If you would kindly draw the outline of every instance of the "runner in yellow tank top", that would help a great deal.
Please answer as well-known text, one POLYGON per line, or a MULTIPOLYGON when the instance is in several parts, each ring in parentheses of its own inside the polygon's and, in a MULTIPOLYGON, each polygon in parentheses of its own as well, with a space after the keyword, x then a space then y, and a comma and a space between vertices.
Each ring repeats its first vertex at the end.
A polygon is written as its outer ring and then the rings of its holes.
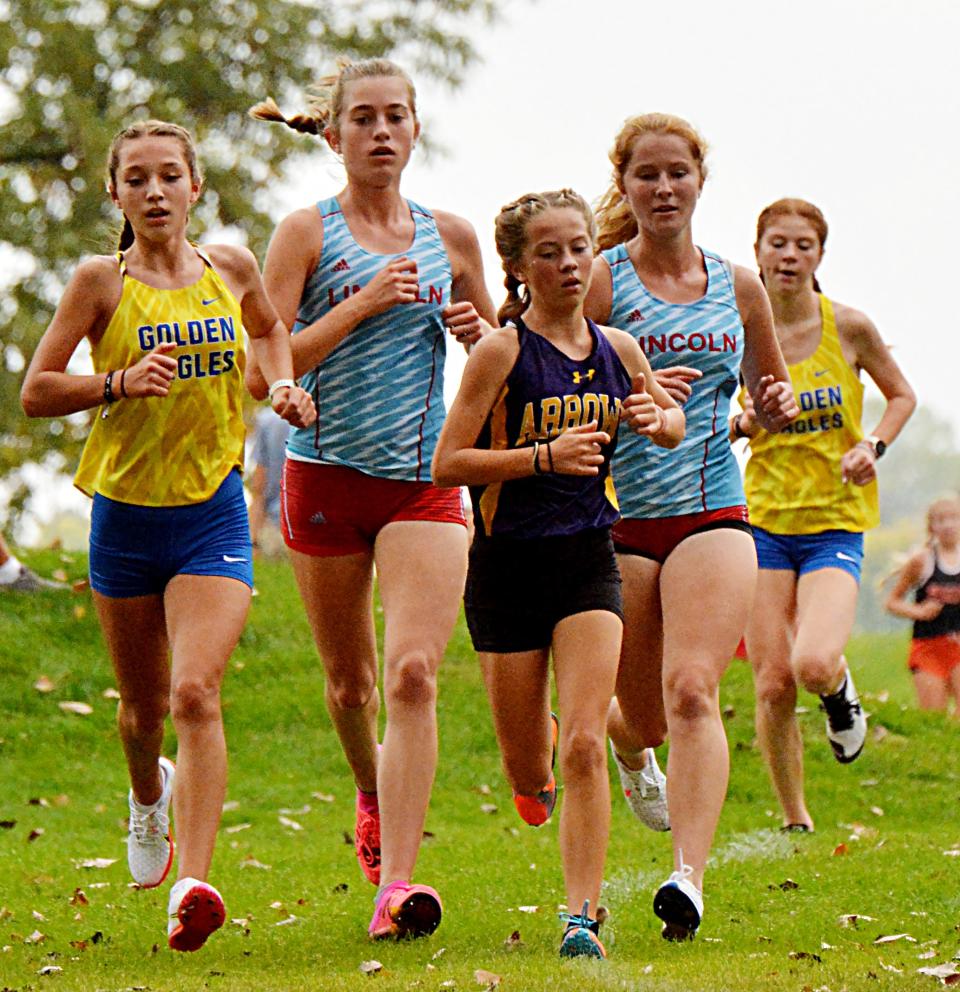
MULTIPOLYGON (((146 506, 172 506, 203 502, 212 496, 232 469, 241 467, 245 434, 242 415, 244 355, 243 325, 240 305, 205 253, 196 252, 205 263, 199 280, 180 288, 159 288, 130 276, 123 253, 117 255, 122 283, 121 299, 102 336, 91 345, 95 372, 106 375, 111 369, 125 369, 161 344, 175 344, 176 374, 167 397, 148 397, 137 403, 118 403, 109 410, 109 417, 95 417, 74 483, 90 497, 96 492, 123 502, 146 506)), ((116 394, 130 389, 123 373, 113 385, 116 394)))
POLYGON ((168 942, 174 950, 196 951, 226 917, 221 895, 206 883, 226 787, 226 750, 218 695, 223 672, 242 631, 251 597, 252 554, 239 469, 244 441, 241 404, 244 329, 269 382, 273 408, 292 424, 307 425, 316 417, 311 398, 294 384, 288 337, 266 295, 254 256, 245 249, 211 245, 204 254, 185 239, 189 208, 199 198, 202 181, 190 133, 175 125, 152 121, 132 125, 115 137, 108 160, 109 193, 126 220, 118 255, 93 257, 79 265, 35 354, 24 381, 21 400, 28 415, 57 417, 98 408, 77 476, 77 486, 93 497, 90 566, 93 594, 119 687, 118 724, 130 774, 128 860, 134 879, 144 888, 163 883, 175 854, 169 824, 171 797, 176 807, 180 853, 177 878, 168 902, 168 942), (68 364, 84 336, 90 341, 95 370, 93 375, 67 373, 68 364), (160 753, 168 711, 179 741, 178 769, 160 753))
POLYGON ((744 412, 731 420, 731 437, 749 437, 751 454, 746 471, 746 493, 756 541, 759 571, 756 599, 746 638, 756 686, 758 735, 782 809, 785 829, 811 831, 814 824, 804 799, 801 738, 795 715, 798 684, 820 696, 827 714, 827 735, 838 761, 846 764, 860 755, 867 729, 843 652, 854 620, 865 530, 877 524, 876 462, 901 430, 916 404, 913 393, 872 322, 861 312, 833 302, 821 294, 815 276, 827 235, 826 221, 815 205, 789 198, 764 209, 758 221, 756 253, 773 311, 777 332, 801 411, 796 421, 779 434, 769 435, 757 426, 748 396, 744 412), (872 378, 888 402, 879 422, 867 438, 862 430, 862 370, 872 378))

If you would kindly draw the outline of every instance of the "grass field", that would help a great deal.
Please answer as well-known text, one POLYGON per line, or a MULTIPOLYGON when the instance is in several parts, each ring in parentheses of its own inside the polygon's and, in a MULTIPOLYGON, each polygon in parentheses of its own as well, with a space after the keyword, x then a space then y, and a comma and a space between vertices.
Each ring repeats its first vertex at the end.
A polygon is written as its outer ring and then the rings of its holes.
MULTIPOLYGON (((791 990, 795 992, 936 988, 942 980, 917 969, 951 966, 960 946, 960 841, 957 727, 942 717, 917 713, 905 666, 906 635, 855 639, 849 653, 872 723, 868 747, 859 762, 843 768, 833 761, 813 698, 803 700, 809 802, 819 830, 813 836, 781 836, 769 783, 753 742, 753 711, 748 666, 735 661, 723 684, 722 699, 732 755, 732 778, 707 880, 705 918, 696 942, 679 947, 661 941, 651 895, 672 867, 669 836, 650 833, 633 821, 617 794, 603 900, 612 915, 603 930, 609 961, 559 961, 557 907, 563 897, 555 824, 533 831, 518 820, 503 780, 477 666, 461 623, 442 668, 440 695, 441 759, 417 875, 440 890, 446 911, 441 928, 427 941, 373 945, 365 938, 372 896, 352 853, 352 785, 324 708, 321 673, 286 565, 258 565, 259 597, 223 688, 231 761, 229 796, 211 879, 226 896, 229 923, 196 955, 175 955, 165 948, 166 889, 139 892, 128 885, 124 843, 127 781, 113 722, 112 682, 88 593, 0 597, 0 990, 225 990, 484 989, 523 990, 791 990), (88 715, 61 710, 62 702, 88 703, 88 715), (360 965, 374 958, 383 969, 366 975, 360 965), (83 867, 97 858, 112 862, 105 867, 83 867)), ((31 563, 83 577, 86 561, 48 552, 31 563)))

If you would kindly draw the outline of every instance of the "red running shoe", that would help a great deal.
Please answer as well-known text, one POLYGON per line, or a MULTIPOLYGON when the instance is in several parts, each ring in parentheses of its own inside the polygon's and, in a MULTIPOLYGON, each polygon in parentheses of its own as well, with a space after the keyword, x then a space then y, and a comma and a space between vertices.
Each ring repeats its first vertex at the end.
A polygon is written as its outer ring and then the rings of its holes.
POLYGON ((412 885, 403 881, 395 881, 386 887, 376 899, 375 910, 368 931, 372 940, 407 937, 416 938, 432 934, 438 927, 443 912, 438 893, 430 886, 412 885))
POLYGON ((171 888, 168 906, 168 944, 173 950, 187 952, 197 951, 212 933, 221 927, 225 918, 225 910, 222 898, 215 888, 206 883, 189 877, 180 880, 171 888))
POLYGON ((356 802, 355 849, 358 862, 366 878, 374 885, 380 885, 381 856, 380 837, 380 815, 374 798, 372 809, 369 800, 364 799, 364 795, 358 788, 356 802))

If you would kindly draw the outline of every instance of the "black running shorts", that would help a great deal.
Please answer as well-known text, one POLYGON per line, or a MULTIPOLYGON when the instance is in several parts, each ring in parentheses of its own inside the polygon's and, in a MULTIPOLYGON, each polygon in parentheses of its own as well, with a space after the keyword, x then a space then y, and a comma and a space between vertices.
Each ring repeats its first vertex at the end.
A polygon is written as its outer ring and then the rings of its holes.
POLYGON ((569 535, 524 540, 504 537, 476 538, 471 548, 464 598, 467 623, 475 650, 493 653, 509 653, 549 648, 555 625, 568 616, 594 610, 610 611, 623 620, 621 581, 609 528, 600 528, 569 535))

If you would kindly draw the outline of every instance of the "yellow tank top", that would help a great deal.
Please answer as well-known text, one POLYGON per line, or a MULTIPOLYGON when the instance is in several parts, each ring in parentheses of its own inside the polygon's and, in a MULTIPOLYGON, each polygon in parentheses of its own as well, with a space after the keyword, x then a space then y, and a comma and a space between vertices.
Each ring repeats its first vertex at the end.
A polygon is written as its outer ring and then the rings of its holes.
MULTIPOLYGON (((245 430, 242 417, 244 354, 244 336, 240 305, 202 252, 206 267, 198 283, 177 289, 156 289, 128 276, 122 254, 117 255, 123 280, 121 300, 100 340, 92 349, 93 365, 98 374, 132 366, 161 343, 171 342, 178 346, 171 354, 178 362, 177 374, 166 397, 127 398, 101 408, 94 419, 74 482, 88 496, 97 492, 116 501, 145 506, 191 505, 209 499, 234 467, 242 467, 245 430)), ((114 394, 120 396, 120 377, 113 377, 114 394)))
POLYGON ((750 456, 745 469, 745 486, 751 523, 775 534, 811 534, 833 529, 859 533, 879 523, 877 482, 862 487, 841 481, 841 457, 863 437, 862 421, 863 385, 843 355, 832 303, 820 294, 821 340, 814 354, 788 369, 800 412, 798 418, 782 432, 772 435, 762 430, 750 440, 750 456))

